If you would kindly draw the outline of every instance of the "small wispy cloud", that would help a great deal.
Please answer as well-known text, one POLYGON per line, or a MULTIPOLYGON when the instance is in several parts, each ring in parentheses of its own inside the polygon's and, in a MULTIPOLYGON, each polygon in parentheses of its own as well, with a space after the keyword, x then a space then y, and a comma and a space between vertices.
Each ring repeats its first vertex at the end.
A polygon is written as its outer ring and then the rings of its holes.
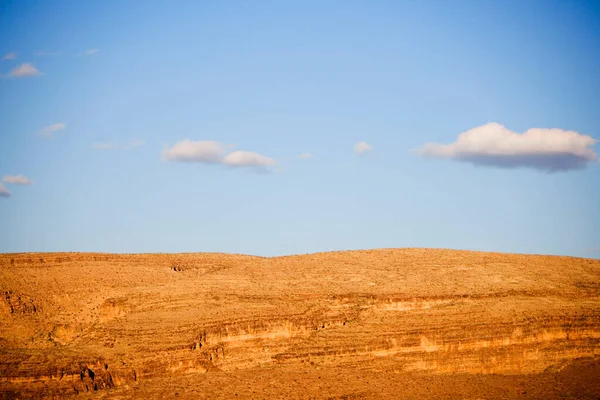
POLYGON ((137 148, 145 145, 145 140, 141 139, 134 139, 136 140, 132 140, 129 144, 129 147, 132 148, 137 148))
POLYGON ((315 156, 311 153, 301 153, 298 157, 298 158, 303 159, 309 159, 314 157, 315 156))
POLYGON ((17 58, 17 54, 18 53, 12 52, 3 56, 1 60, 13 60, 17 58))
POLYGON ((11 192, 7 189, 0 183, 0 197, 7 198, 11 196, 11 192))
POLYGON ((27 63, 23 63, 14 69, 4 76, 5 77, 11 78, 11 77, 15 78, 35 76, 41 75, 41 73, 33 64, 27 63))
POLYGON ((104 142, 96 143, 92 144, 91 148, 101 150, 108 150, 127 149, 131 149, 140 147, 144 145, 145 141, 140 139, 136 139, 125 145, 122 145, 117 142, 104 142))
POLYGON ((57 123, 52 125, 51 125, 44 128, 40 131, 37 133, 40 135, 47 138, 51 138, 53 137, 55 132, 66 129, 66 124, 62 123, 57 123))
POLYGON ((464 132, 459 135, 455 142, 448 144, 428 143, 415 151, 422 156, 430 158, 443 158, 463 162, 467 162, 477 166, 481 166, 512 169, 513 168, 529 168, 546 172, 559 172, 586 168, 588 163, 600 160, 592 147, 599 141, 586 135, 560 129, 531 128, 522 134, 512 131, 497 123, 489 123, 464 132))
POLYGON ((372 146, 366 142, 362 141, 363 142, 359 142, 354 145, 354 151, 357 155, 361 155, 372 151, 373 150, 373 146, 372 146))
POLYGON ((86 50, 84 53, 85 56, 91 56, 96 54, 100 51, 99 50, 98 48, 93 48, 86 50))
POLYGON ((2 182, 11 184, 24 185, 31 185, 33 182, 29 179, 26 177, 22 175, 5 175, 2 180, 2 182))
POLYGON ((61 54, 61 52, 57 51, 51 52, 53 51, 38 51, 34 53, 34 55, 39 57, 48 56, 56 56, 61 54))
POLYGON ((218 164, 227 165, 233 167, 249 167, 254 168, 258 171, 267 171, 267 167, 275 167, 278 163, 273 159, 257 152, 238 150, 227 154, 227 149, 232 147, 216 141, 194 141, 187 139, 178 142, 172 147, 162 151, 162 156, 164 161, 189 162, 195 162, 207 164, 218 164))
POLYGON ((100 143, 96 143, 92 144, 91 148, 101 150, 119 149, 119 145, 117 143, 113 142, 102 142, 100 143))

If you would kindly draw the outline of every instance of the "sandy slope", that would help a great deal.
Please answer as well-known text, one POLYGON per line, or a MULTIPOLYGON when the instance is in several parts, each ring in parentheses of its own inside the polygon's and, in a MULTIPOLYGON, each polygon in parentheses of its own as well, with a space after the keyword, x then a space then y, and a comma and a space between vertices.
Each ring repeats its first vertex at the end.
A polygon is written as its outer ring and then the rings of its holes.
POLYGON ((0 393, 6 397, 52 396, 178 398, 420 398, 599 398, 600 390, 600 261, 565 257, 535 256, 425 249, 388 249, 269 258, 220 254, 118 255, 87 253, 0 254, 0 393))

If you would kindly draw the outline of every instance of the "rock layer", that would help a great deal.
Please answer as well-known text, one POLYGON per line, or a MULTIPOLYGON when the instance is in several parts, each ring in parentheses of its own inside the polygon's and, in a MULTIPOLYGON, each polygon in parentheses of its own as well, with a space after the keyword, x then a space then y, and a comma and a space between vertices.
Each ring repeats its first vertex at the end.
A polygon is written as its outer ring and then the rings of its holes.
MULTIPOLYGON (((585 378, 600 362, 600 260, 423 249, 392 249, 330 253, 272 258, 220 254, 124 255, 85 253, 0 254, 0 393, 16 397, 112 396, 175 396, 165 388, 173 387, 178 396, 217 397, 247 381, 248 397, 270 392, 272 396, 303 397, 307 392, 294 392, 296 385, 324 375, 317 397, 385 397, 385 389, 363 389, 361 377, 399 382, 408 378, 441 384, 470 376, 479 379, 497 379, 501 376, 526 377, 542 382, 549 375, 579 374, 583 392, 595 386, 585 378), (269 371, 279 381, 267 383, 253 379, 269 371), (353 383, 338 386, 347 376, 357 376, 353 383), (218 387, 204 387, 200 382, 221 381, 218 387), (282 380, 291 383, 272 392, 282 380)), ((436 387, 420 392, 428 398, 436 387)))

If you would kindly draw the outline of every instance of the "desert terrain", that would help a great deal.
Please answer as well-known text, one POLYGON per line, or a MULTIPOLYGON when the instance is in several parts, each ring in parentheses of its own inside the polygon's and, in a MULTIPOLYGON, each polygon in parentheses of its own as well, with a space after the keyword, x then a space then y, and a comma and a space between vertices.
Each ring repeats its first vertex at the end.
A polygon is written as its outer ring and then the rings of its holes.
POLYGON ((0 255, 0 397, 9 399, 40 398, 224 398, 413 399, 600 398, 600 260, 563 257, 426 249, 383 249, 379 250, 336 252, 269 258, 211 253, 119 255, 95 253, 36 253, 0 255))

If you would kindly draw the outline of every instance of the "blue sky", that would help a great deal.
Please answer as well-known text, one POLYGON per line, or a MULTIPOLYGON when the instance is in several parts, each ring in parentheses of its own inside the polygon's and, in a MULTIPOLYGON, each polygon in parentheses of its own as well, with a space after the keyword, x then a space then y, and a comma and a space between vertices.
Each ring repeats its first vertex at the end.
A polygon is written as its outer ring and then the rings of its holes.
POLYGON ((0 179, 0 252, 45 251, 171 252, 212 251, 272 255, 346 249, 393 247, 431 247, 600 257, 600 142, 600 46, 600 3, 591 1, 261 1, 128 1, 0 1, 0 179))

